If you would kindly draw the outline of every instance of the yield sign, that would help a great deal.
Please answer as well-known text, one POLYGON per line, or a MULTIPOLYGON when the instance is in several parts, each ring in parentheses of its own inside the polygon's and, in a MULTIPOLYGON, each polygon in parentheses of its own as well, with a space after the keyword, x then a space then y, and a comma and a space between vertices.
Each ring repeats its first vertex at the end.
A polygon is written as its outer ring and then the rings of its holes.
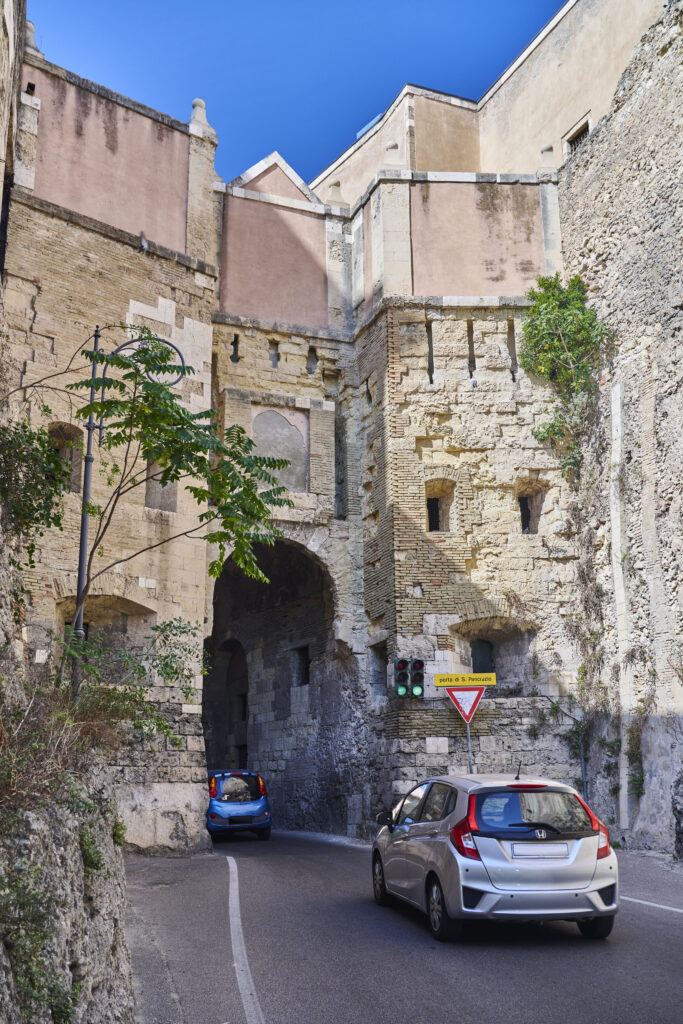
POLYGON ((451 700, 466 723, 469 724, 474 714, 485 691, 485 687, 470 687, 466 688, 462 687, 447 687, 446 691, 451 700))

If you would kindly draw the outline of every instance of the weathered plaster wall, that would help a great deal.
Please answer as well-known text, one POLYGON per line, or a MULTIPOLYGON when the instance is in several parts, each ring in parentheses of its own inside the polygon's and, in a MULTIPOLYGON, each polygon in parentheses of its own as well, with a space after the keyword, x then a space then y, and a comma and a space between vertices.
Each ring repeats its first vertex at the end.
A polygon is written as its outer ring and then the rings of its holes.
POLYGON ((623 739, 638 704, 653 686, 657 702, 646 724, 642 745, 646 793, 640 802, 628 796, 629 769, 622 750, 618 820, 638 844, 683 852, 683 778, 681 774, 683 691, 682 649, 683 609, 683 519, 681 466, 683 286, 680 261, 680 224, 683 211, 680 178, 681 109, 683 102, 683 4, 676 0, 643 38, 619 84, 609 113, 562 173, 560 187, 564 255, 568 271, 580 273, 589 287, 592 305, 615 331, 616 352, 601 383, 596 432, 582 475, 583 543, 591 546, 594 571, 604 592, 606 674, 610 679, 623 716, 623 739))
POLYGON ((414 109, 414 163, 410 165, 413 170, 434 172, 479 171, 479 141, 478 118, 475 105, 446 96, 440 99, 417 94, 413 97, 414 109))
POLYGON ((410 221, 413 262, 413 295, 524 295, 544 269, 543 232, 538 184, 504 184, 495 182, 453 183, 427 181, 412 183, 410 201, 410 221))
POLYGON ((511 172, 534 172, 541 164, 541 147, 552 144, 554 165, 559 166, 567 158, 562 139, 587 117, 591 130, 608 109, 619 77, 640 37, 661 12, 663 0, 579 0, 565 5, 566 11, 555 26, 507 77, 503 75, 479 102, 480 164, 482 171, 511 172))
POLYGON ((138 235, 143 231, 149 240, 179 251, 185 251, 189 139, 187 126, 117 97, 112 93, 50 64, 37 54, 28 54, 23 73, 23 91, 33 84, 32 100, 36 102, 37 134, 34 183, 24 179, 18 183, 34 188, 37 196, 68 209, 138 235))
POLYGON ((228 195, 225 201, 220 312, 318 328, 327 328, 326 230, 324 217, 320 214, 228 195))

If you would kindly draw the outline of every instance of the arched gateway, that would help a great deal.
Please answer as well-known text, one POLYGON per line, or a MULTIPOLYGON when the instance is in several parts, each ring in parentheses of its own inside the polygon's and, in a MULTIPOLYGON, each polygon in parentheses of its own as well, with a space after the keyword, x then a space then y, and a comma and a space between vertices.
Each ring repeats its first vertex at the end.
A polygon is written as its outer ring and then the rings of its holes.
POLYGON ((247 577, 229 561, 214 589, 214 631, 207 645, 210 667, 203 690, 203 721, 208 769, 247 767, 261 771, 268 780, 278 823, 293 828, 346 830, 350 793, 356 793, 367 763, 358 734, 363 732, 357 704, 358 671, 356 658, 333 637, 334 603, 332 583, 326 569, 307 549, 283 539, 270 548, 258 548, 258 563, 270 581, 267 585, 247 577))

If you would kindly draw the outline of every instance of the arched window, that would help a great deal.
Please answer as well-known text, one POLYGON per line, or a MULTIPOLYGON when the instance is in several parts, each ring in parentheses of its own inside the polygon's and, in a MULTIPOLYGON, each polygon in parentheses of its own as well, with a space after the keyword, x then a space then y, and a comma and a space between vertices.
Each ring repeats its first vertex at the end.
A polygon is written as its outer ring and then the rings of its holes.
POLYGON ((47 431, 60 457, 70 468, 69 491, 80 494, 82 483, 83 443, 83 431, 75 425, 64 422, 51 424, 47 431))
POLYGON ((452 481, 444 479, 426 481, 426 527, 428 532, 450 532, 456 528, 456 505, 454 501, 455 486, 452 481))

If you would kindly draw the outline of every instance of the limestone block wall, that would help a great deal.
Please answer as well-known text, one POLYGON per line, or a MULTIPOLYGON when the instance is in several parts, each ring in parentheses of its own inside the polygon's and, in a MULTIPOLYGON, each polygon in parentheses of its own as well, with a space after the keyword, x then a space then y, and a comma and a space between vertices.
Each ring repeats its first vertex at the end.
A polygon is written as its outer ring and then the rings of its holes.
POLYGON ((680 149, 682 92, 683 7, 679 1, 669 5, 658 22, 645 34, 619 84, 608 114, 562 173, 560 187, 564 255, 568 271, 580 273, 588 285, 592 304, 615 332, 616 352, 601 381, 597 425, 584 471, 580 503, 581 543, 603 594, 605 669, 621 719, 622 752, 619 772, 618 815, 622 830, 640 845, 683 853, 683 778, 681 774, 683 690, 681 635, 683 623, 680 425, 682 418, 681 378, 682 284, 680 262, 680 149), (645 792, 640 802, 630 793, 632 770, 625 755, 629 727, 638 720, 638 705, 654 696, 656 702, 647 717, 641 744, 645 792))
MULTIPOLYGON (((138 238, 49 204, 16 187, 10 209, 6 267, 6 309, 15 383, 29 384, 66 366, 76 349, 91 335, 96 325, 143 324, 177 344, 197 374, 184 382, 184 399, 193 411, 211 406, 211 311, 215 303, 217 271, 214 267, 152 245, 147 253, 140 252, 138 238)), ((130 825, 130 841, 144 847, 195 843, 202 837, 200 812, 204 798, 204 756, 201 741, 201 699, 189 705, 179 692, 163 692, 160 688, 152 694, 172 715, 183 738, 183 749, 160 752, 131 748, 114 768, 122 811, 130 825), (169 795, 167 780, 171 775, 185 792, 182 802, 169 795), (170 825, 164 816, 170 804, 179 809, 170 825)), ((94 629, 111 623, 136 643, 151 623, 179 615, 191 621, 203 621, 206 580, 206 554, 202 541, 181 538, 116 567, 98 580, 85 612, 94 629)), ((36 568, 25 575, 30 601, 27 629, 32 661, 39 666, 47 660, 51 631, 60 632, 74 610, 81 494, 79 477, 75 491, 67 495, 64 531, 51 531, 40 544, 36 568)), ((196 524, 197 509, 182 488, 178 489, 176 512, 147 506, 143 487, 122 508, 103 547, 106 560, 125 558, 146 544, 171 536, 196 524)), ((51 392, 49 420, 76 426, 69 400, 63 393, 51 392)), ((125 331, 103 332, 103 344, 112 347, 125 339, 125 331)), ((95 472, 93 499, 98 500, 106 494, 95 472)), ((33 421, 40 421, 38 405, 29 398, 33 421)), ((75 372, 90 373, 83 360, 76 360, 75 372)), ((199 670, 195 681, 201 691, 199 670)))

